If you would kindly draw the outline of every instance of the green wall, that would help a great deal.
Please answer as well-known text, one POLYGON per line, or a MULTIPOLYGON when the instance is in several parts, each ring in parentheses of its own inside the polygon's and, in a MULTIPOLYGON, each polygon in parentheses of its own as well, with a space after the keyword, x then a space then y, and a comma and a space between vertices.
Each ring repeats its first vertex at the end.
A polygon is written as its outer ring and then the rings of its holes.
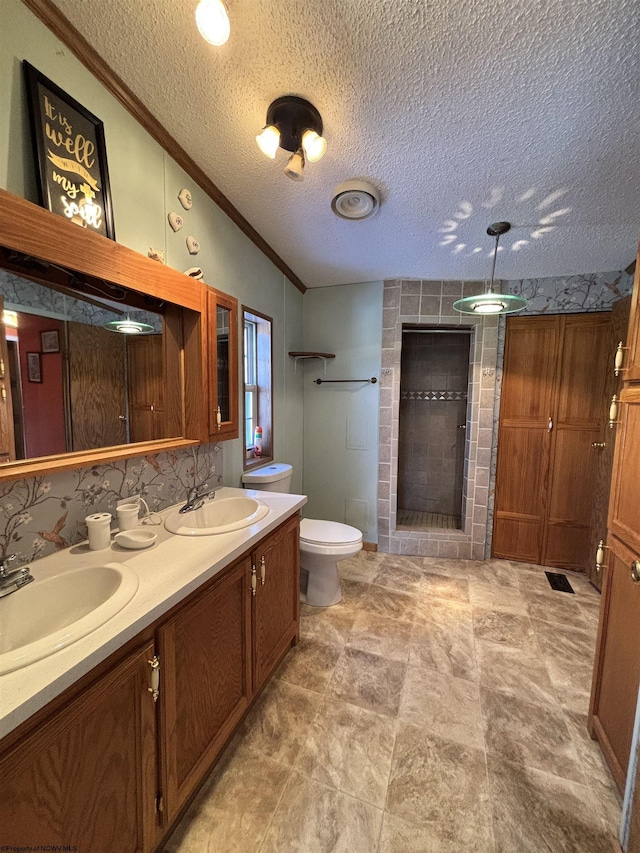
MULTIPOLYGON (((150 247, 164 251, 167 265, 183 271, 195 265, 203 269, 207 283, 238 298, 239 302, 273 318, 275 456, 294 465, 293 490, 302 490, 302 374, 296 371, 286 352, 302 348, 302 295, 183 171, 53 34, 18 0, 1 0, 0 55, 0 185, 13 193, 37 203, 37 191, 21 62, 26 59, 103 121, 117 241, 145 255, 150 247), (184 186, 193 191, 193 208, 185 213, 176 196, 184 186), (174 234, 166 218, 172 209, 184 215, 185 226, 174 234), (188 254, 185 240, 189 233, 198 239, 202 247, 197 257, 188 254)), ((224 484, 239 486, 242 468, 242 443, 238 440, 224 443, 224 484)))

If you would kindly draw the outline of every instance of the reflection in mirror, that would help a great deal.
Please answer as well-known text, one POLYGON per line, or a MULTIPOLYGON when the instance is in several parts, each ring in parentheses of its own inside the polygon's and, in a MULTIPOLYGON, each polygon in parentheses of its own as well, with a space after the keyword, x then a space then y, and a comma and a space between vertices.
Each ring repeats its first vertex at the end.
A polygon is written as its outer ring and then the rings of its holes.
POLYGON ((165 418, 165 371, 163 361, 163 333, 165 304, 114 284, 86 276, 0 248, 0 297, 4 303, 0 341, 0 417, 5 421, 7 437, 0 449, 0 461, 41 457, 170 437, 165 418))
POLYGON ((230 421, 230 382, 229 347, 230 310, 218 304, 216 308, 217 361, 217 404, 220 408, 221 422, 230 421))

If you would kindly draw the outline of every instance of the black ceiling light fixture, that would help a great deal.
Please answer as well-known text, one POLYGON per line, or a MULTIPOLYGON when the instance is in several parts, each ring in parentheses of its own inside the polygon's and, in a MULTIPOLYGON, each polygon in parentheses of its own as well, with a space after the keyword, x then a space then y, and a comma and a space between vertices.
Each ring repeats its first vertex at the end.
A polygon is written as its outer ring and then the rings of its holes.
POLYGON ((256 141, 261 151, 271 159, 275 159, 278 149, 281 148, 291 153, 290 157, 284 171, 293 180, 302 181, 305 161, 314 162, 319 160, 324 156, 327 146, 326 139, 322 136, 323 122, 318 110, 307 100, 293 95, 277 98, 268 108, 265 127, 256 137, 256 141))
POLYGON ((487 234, 496 238, 490 283, 486 292, 478 295, 465 297, 453 303, 453 308, 459 312, 470 314, 493 314, 491 315, 514 313, 526 307, 528 303, 524 297, 511 294, 498 293, 494 289, 494 280, 499 238, 511 229, 511 223, 504 221, 491 224, 487 229, 487 234))

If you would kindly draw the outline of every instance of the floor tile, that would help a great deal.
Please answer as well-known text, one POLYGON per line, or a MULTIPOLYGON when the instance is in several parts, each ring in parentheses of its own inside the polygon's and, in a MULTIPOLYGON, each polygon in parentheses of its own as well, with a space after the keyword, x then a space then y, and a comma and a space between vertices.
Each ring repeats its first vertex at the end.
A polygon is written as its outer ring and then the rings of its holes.
POLYGON ((330 645, 308 637, 302 637, 297 646, 292 647, 276 672, 275 677, 290 683, 295 684, 318 693, 323 693, 332 674, 341 652, 341 647, 330 645))
POLYGON ((345 648, 337 665, 327 690, 327 698, 339 699, 378 713, 393 717, 397 716, 406 667, 402 662, 394 661, 353 648, 345 648))
POLYGON ((546 667, 556 694, 559 698, 560 704, 565 708, 581 713, 586 713, 589 707, 593 670, 593 663, 588 659, 582 662, 565 660, 558 658, 546 657, 546 667))
POLYGON ((578 627, 586 625, 586 618, 580 607, 576 596, 565 593, 552 591, 538 594, 528 594, 526 602, 527 610, 530 618, 561 624, 573 624, 578 627))
POLYGON ((470 576, 470 571, 469 566, 472 561, 446 559, 440 558, 423 558, 422 572, 426 574, 432 574, 444 575, 454 578, 459 578, 468 580, 470 576))
POLYGON ((464 625, 448 627, 443 627, 438 623, 415 624, 410 645, 409 660, 410 664, 422 666, 428 670, 432 670, 457 677, 477 681, 478 675, 473 637, 470 628, 464 625))
POLYGON ((507 760, 546 771, 555 775, 578 782, 584 782, 585 778, 574 743, 562 713, 561 709, 512 697, 509 702, 504 702, 504 695, 482 687, 481 692, 482 712, 484 720, 486 752, 498 755, 507 760))
POLYGON ((475 682, 426 669, 421 665, 408 665, 399 713, 399 718, 407 722, 425 729, 445 739, 454 741, 463 745, 484 748, 483 725, 479 696, 479 688, 475 682))
POLYGON ((535 642, 535 634, 529 618, 523 615, 474 607, 472 611, 474 636, 478 640, 525 649, 535 642))
MULTIPOLYGON (((385 811, 378 853, 464 853, 457 839, 452 841, 437 835, 429 826, 423 826, 398 817, 385 811)), ((488 834, 484 837, 473 841, 472 847, 468 848, 475 853, 494 853, 495 848, 492 834, 488 834)))
POLYGON ((470 602, 474 607, 527 615, 527 610, 525 601, 517 590, 506 588, 496 584, 487 583, 471 579, 469 585, 470 602))
POLYGON ((413 627, 411 623, 366 612, 359 612, 356 618, 347 643, 348 647, 355 648, 393 660, 406 662, 409 652, 409 645, 413 627))
POLYGON ((310 606, 305 604, 301 606, 301 636, 318 640, 331 645, 344 645, 350 633, 356 617, 356 611, 341 604, 324 608, 310 606))
POLYGON ((464 578, 453 578, 446 575, 441 575, 434 573, 424 573, 422 577, 421 594, 432 596, 439 598, 451 599, 468 603, 469 601, 469 581, 464 578))
POLYGON ((416 604, 416 597, 410 594, 386 588, 372 584, 367 595, 362 603, 362 609, 370 613, 388 617, 400 619, 404 621, 413 622, 416 604))
POLYGON ((516 570, 506 562, 498 560, 489 560, 482 562, 476 562, 474 566, 469 569, 469 579, 475 581, 495 586, 517 590, 518 588, 518 575, 516 570))
POLYGON ((476 644, 476 650, 480 681, 483 686, 500 691, 504 694, 526 700, 558 705, 558 699, 547 669, 546 663, 535 644, 522 648, 484 642, 479 640, 476 644))
POLYGON ((344 577, 341 581, 342 603, 347 606, 357 610, 359 606, 367 594, 370 588, 370 584, 360 581, 344 577))
POLYGON ((493 807, 494 829, 497 853, 540 853, 546 851, 557 853, 612 853, 619 848, 613 834, 602 825, 600 814, 591 797, 588 787, 539 771, 489 756, 488 765, 493 807))
POLYGON ((343 853, 371 853, 376 850, 382 821, 382 811, 370 805, 294 772, 270 825, 259 853, 343 853))
POLYGON ((256 704, 249 712, 240 729, 245 747, 292 768, 300 748, 306 739, 313 719, 321 701, 320 695, 304 688, 274 678, 267 686, 256 704))
POLYGON ((386 810, 397 817, 425 828, 437 839, 458 845, 461 852, 489 846, 491 838, 490 806, 484 752, 479 749, 463 746, 427 733, 422 729, 399 722, 390 779, 386 810))
POLYGON ((165 846, 165 852, 196 853, 247 853, 258 850, 291 773, 289 769, 275 762, 245 749, 236 749, 238 740, 229 747, 224 758, 215 769, 183 819, 165 846))
POLYGON ((422 575, 421 569, 411 566, 402 567, 394 564, 382 563, 373 581, 376 585, 403 592, 415 593, 420 590, 422 575))
POLYGON ((384 807, 395 738, 395 721, 389 717, 377 714, 354 705, 338 701, 326 701, 319 709, 306 741, 299 754, 295 769, 310 778, 377 806, 384 807))
POLYGON ((549 622, 538 619, 531 619, 531 624, 535 633, 540 650, 547 657, 552 657, 574 662, 587 662, 592 665, 595 653, 595 647, 596 639, 594 631, 589 629, 585 626, 578 627, 571 623, 561 624, 549 622))
POLYGON ((338 566, 340 577, 362 582, 370 583, 377 572, 383 555, 376 552, 370 552, 362 550, 357 556, 339 562, 338 566))

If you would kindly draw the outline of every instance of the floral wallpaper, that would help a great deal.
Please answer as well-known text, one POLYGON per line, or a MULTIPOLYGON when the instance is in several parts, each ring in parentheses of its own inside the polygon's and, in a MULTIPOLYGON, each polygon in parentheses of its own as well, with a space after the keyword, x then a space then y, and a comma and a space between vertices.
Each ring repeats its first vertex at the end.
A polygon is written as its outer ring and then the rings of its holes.
POLYGON ((85 516, 97 512, 111 512, 114 516, 118 500, 140 494, 152 510, 161 510, 184 499, 189 488, 196 484, 207 483, 213 488, 222 484, 222 447, 212 444, 191 448, 107 463, 92 467, 0 483, 0 557, 16 553, 19 563, 28 562, 86 539, 85 516))
MULTIPOLYGON (((101 326, 108 322, 121 318, 122 312, 115 312, 86 301, 72 297, 26 279, 0 268, 0 293, 4 298, 6 308, 17 311, 35 308, 36 312, 62 319, 93 325, 101 326)), ((162 332, 162 319, 158 314, 136 309, 126 310, 130 318, 151 325, 157 333, 162 332)), ((111 288, 112 293, 94 294, 96 298, 102 297, 121 302, 124 293, 122 289, 105 282, 105 288, 111 288)), ((122 310, 126 309, 125 303, 122 310)))
POLYGON ((633 276, 623 271, 587 274, 553 278, 514 280, 506 282, 508 292, 523 296, 530 302, 520 314, 563 313, 574 313, 594 311, 609 310, 613 302, 631 293, 633 285, 633 276))

